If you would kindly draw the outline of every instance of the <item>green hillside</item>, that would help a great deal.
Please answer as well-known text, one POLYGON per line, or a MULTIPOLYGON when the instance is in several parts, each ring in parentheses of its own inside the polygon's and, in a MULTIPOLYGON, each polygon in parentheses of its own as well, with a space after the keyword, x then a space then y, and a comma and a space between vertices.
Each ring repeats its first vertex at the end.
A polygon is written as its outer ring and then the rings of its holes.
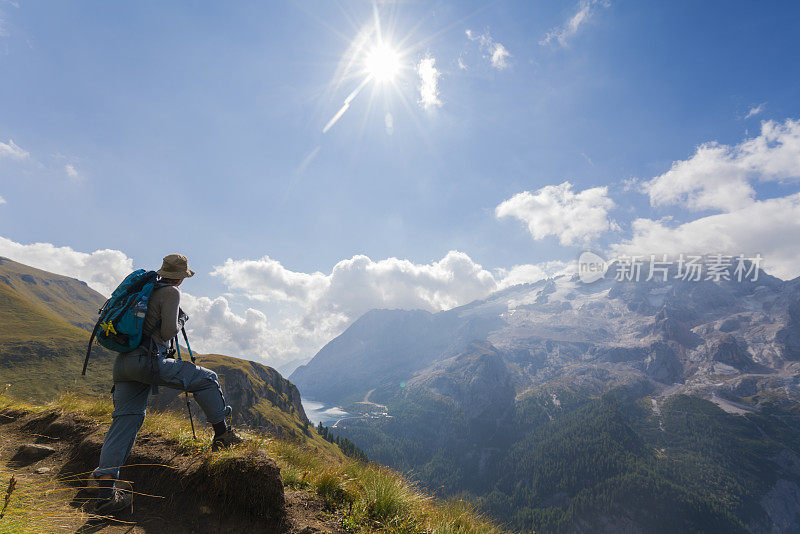
POLYGON ((9 288, 31 305, 42 311, 58 317, 69 324, 85 329, 91 329, 96 320, 98 310, 107 299, 100 294, 88 287, 84 282, 64 276, 37 269, 0 257, 0 285, 9 288))
MULTIPOLYGON (((97 394, 107 393, 110 388, 107 380, 101 381, 98 377, 111 375, 110 353, 98 347, 96 366, 89 380, 80 380, 82 360, 88 340, 88 332, 71 324, 53 312, 54 308, 43 305, 48 302, 41 290, 36 290, 37 297, 32 300, 16 290, 12 284, 6 283, 9 261, 4 259, 1 268, 5 278, 0 278, 0 384, 10 384, 10 390, 19 396, 36 401, 49 400, 69 387, 97 394)), ((71 311, 69 316, 77 317, 82 314, 71 311)), ((69 309, 65 305, 59 309, 69 309)), ((55 296, 49 302, 55 302, 55 296)))
POLYGON ((12 287, 0 281, 0 336, 0 342, 23 342, 35 340, 44 341, 56 340, 63 341, 75 341, 85 337, 85 331, 68 323, 64 319, 42 307, 37 305, 26 299, 12 287))

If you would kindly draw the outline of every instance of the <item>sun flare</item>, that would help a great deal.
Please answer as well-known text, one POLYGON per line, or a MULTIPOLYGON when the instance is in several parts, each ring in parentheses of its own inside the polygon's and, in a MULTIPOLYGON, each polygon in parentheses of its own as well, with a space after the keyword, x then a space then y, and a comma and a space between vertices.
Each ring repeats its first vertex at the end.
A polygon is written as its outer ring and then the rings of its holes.
POLYGON ((391 47, 384 43, 379 43, 367 54, 365 61, 365 68, 368 75, 378 82, 388 82, 394 80, 398 73, 401 66, 399 53, 391 47))

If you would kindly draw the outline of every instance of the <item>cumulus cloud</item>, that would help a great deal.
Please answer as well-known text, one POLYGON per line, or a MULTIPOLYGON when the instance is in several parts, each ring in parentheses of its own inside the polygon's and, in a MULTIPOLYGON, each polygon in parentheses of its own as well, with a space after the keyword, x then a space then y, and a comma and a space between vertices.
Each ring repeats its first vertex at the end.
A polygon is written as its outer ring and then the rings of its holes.
POLYGON ((575 193, 572 184, 568 181, 556 186, 550 185, 533 192, 524 191, 503 202, 495 208, 495 213, 498 218, 515 217, 526 224, 530 233, 536 241, 551 235, 557 236, 561 245, 575 245, 584 244, 607 231, 619 229, 617 224, 608 219, 608 212, 616 206, 608 196, 608 187, 595 187, 575 193))
POLYGON ((689 159, 674 162, 670 170, 644 184, 644 190, 648 194, 652 205, 681 205, 693 210, 716 210, 727 212, 738 210, 753 203, 755 192, 749 181, 756 179, 762 181, 787 181, 800 179, 800 121, 788 119, 784 122, 763 121, 760 135, 732 146, 711 142, 698 146, 694 155, 689 159))
POLYGON ((603 0, 582 0, 578 6, 578 11, 562 26, 555 27, 546 34, 544 38, 540 41, 540 45, 547 45, 554 41, 558 42, 560 46, 564 47, 568 46, 568 42, 591 17, 599 7, 606 7, 610 6, 610 2, 603 0))
POLYGON ((230 289, 240 291, 250 298, 258 300, 285 300, 300 303, 314 310, 356 316, 376 307, 423 309, 434 311, 445 309, 479 298, 496 288, 494 277, 462 252, 451 251, 441 260, 427 264, 415 264, 407 260, 392 258, 375 261, 361 254, 339 261, 329 274, 296 272, 286 269, 278 261, 266 256, 258 260, 228 260, 213 270, 212 275, 221 277, 230 289))
POLYGON ((133 261, 120 251, 108 249, 95 251, 91 253, 78 252, 69 247, 57 247, 49 243, 21 244, 0 236, 0 255, 10 259, 33 267, 68 276, 84 281, 92 288, 104 295, 109 296, 123 278, 133 270, 133 261))
POLYGON ((184 291, 181 300, 181 307, 190 317, 186 330, 194 345, 206 353, 214 353, 238 356, 246 358, 256 358, 275 364, 284 361, 293 344, 290 330, 277 327, 269 322, 266 313, 251 307, 247 308, 243 314, 237 314, 231 309, 228 299, 222 296, 214 298, 198 297, 184 291))
POLYGON ((759 135, 732 146, 715 143, 700 144, 693 156, 686 160, 674 162, 669 171, 642 184, 642 190, 649 195, 652 206, 676 205, 693 210, 714 210, 720 213, 681 223, 643 218, 633 220, 631 237, 611 247, 616 254, 701 254, 708 253, 762 255, 766 271, 784 279, 799 276, 800 268, 796 261, 797 240, 790 237, 800 235, 800 193, 769 199, 756 199, 754 183, 769 181, 792 183, 800 180, 800 121, 789 119, 783 122, 764 121, 759 135))
POLYGON ((8 143, 0 142, 0 158, 7 158, 17 160, 23 160, 28 159, 30 155, 28 151, 15 144, 13 140, 9 139, 8 143))
MULTIPOLYGON (((509 60, 511 56, 505 46, 493 39, 488 31, 481 34, 477 34, 468 28, 465 32, 468 39, 478 43, 485 56, 489 61, 492 67, 498 70, 503 70, 509 66, 509 60)), ((463 65, 459 57, 459 66, 463 65)))
POLYGON ((764 258, 763 268, 769 273, 784 279, 800 276, 800 265, 797 260, 797 240, 787 239, 787 236, 800 236, 800 192, 784 197, 752 202, 743 208, 690 221, 682 224, 670 225, 668 221, 659 221, 642 218, 634 220, 632 224, 632 237, 610 248, 615 254, 640 255, 647 257, 651 254, 713 254, 717 253, 733 255, 744 254, 750 257, 758 253, 764 258))
POLYGON ((436 107, 440 107, 442 103, 439 97, 438 81, 441 74, 435 67, 435 57, 427 56, 419 62, 417 71, 420 81, 419 89, 420 93, 419 103, 424 109, 428 110, 436 107))

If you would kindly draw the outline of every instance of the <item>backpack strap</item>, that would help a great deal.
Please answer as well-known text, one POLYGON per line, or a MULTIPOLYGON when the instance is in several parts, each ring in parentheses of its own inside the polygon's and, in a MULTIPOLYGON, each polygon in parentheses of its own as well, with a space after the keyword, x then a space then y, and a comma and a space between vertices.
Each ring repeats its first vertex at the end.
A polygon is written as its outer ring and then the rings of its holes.
POLYGON ((85 376, 87 368, 93 342, 100 327, 101 321, 102 323, 103 313, 110 300, 108 298, 98 311, 100 317, 96 323, 92 331, 88 345, 84 363, 82 371, 82 376, 85 376))
POLYGON ((158 362, 158 358, 159 354, 157 350, 154 350, 155 344, 151 336, 149 344, 148 355, 150 359, 151 371, 151 379, 152 381, 151 390, 154 395, 159 394, 158 385, 158 381, 160 377, 158 362))
POLYGON ((82 372, 82 376, 85 376, 90 356, 93 341, 94 341, 102 319, 100 319, 95 325, 91 334, 86 354, 83 366, 82 372))

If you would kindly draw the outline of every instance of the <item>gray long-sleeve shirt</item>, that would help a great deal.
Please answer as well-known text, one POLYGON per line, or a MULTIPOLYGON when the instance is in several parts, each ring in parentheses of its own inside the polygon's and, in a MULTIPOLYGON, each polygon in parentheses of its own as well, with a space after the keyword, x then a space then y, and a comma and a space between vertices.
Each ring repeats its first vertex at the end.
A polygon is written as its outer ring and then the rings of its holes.
POLYGON ((176 286, 168 285, 154 289, 149 300, 143 328, 145 336, 150 335, 157 344, 168 345, 170 340, 176 336, 180 328, 178 321, 179 314, 180 292, 176 286), (160 325, 156 326, 160 319, 160 325))

